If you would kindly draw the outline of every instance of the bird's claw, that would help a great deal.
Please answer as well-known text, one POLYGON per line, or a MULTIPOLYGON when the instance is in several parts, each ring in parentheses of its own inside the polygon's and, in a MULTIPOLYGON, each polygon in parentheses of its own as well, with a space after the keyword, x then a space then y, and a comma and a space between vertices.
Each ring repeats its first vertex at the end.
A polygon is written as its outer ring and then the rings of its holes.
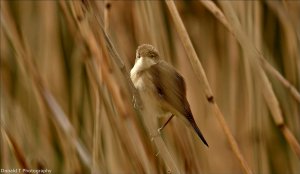
POLYGON ((142 105, 141 101, 137 100, 137 99, 134 95, 132 98, 132 101, 134 108, 140 110, 138 109, 142 110, 143 109, 143 105, 142 105))
POLYGON ((135 96, 133 96, 132 99, 133 105, 136 110, 138 107, 137 105, 135 96))

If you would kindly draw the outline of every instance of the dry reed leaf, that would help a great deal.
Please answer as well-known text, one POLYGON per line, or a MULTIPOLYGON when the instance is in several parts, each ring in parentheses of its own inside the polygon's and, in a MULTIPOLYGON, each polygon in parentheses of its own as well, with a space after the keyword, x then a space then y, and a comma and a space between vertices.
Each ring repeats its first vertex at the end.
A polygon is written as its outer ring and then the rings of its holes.
MULTIPOLYGON (((231 24, 234 32, 235 32, 236 36, 245 52, 247 58, 248 58, 252 68, 257 75, 254 77, 257 77, 262 88, 264 97, 266 102, 273 117, 274 121, 279 128, 283 126, 287 129, 288 129, 285 125, 279 103, 272 88, 271 84, 262 68, 258 58, 259 58, 263 57, 261 53, 252 45, 250 39, 244 34, 240 24, 234 11, 230 3, 226 2, 220 2, 220 3, 224 9, 224 12, 231 24)), ((300 146, 293 134, 288 134, 283 132, 287 141, 293 149, 299 158, 300 158, 299 154, 300 150, 300 146)))
POLYGON ((213 94, 207 79, 205 73, 196 53, 190 40, 186 30, 177 10, 174 2, 170 1, 166 1, 167 4, 169 8, 171 14, 175 23, 176 28, 178 33, 185 48, 189 59, 194 71, 198 78, 201 83, 203 84, 206 97, 207 101, 212 104, 216 116, 223 129, 231 147, 234 153, 239 161, 241 165, 244 170, 244 172, 249 174, 252 173, 252 172, 240 151, 238 146, 234 138, 227 125, 223 115, 214 100, 213 94))
POLYGON ((20 36, 17 32, 16 27, 8 11, 7 12, 8 8, 4 2, 0 2, 6 7, 2 9, 3 22, 4 20, 6 23, 4 28, 12 42, 16 50, 19 54, 18 56, 20 60, 20 65, 26 68, 32 79, 33 83, 38 91, 40 95, 45 103, 49 108, 53 114, 52 118, 53 120, 63 132, 68 139, 70 144, 75 147, 79 155, 85 164, 90 168, 91 166, 91 161, 90 156, 86 150, 84 146, 80 141, 75 135, 74 130, 71 124, 61 108, 57 103, 57 102, 49 91, 45 88, 40 76, 32 62, 30 62, 30 55, 29 50, 26 50, 24 44, 24 41, 21 41, 20 36), (21 45, 18 43, 23 43, 24 45, 21 45))
MULTIPOLYGON (((269 64, 263 55, 260 55, 258 58, 260 59, 261 63, 266 70, 284 85, 294 98, 300 103, 300 94, 295 87, 278 72, 273 66, 269 64)), ((213 1, 200 1, 205 7, 213 13, 216 17, 229 31, 232 34, 236 37, 237 37, 231 26, 228 22, 222 11, 219 9, 213 1)), ((288 27, 286 28, 290 28, 292 27, 288 27)), ((286 33, 290 33, 292 32, 288 32, 286 33)), ((286 20, 281 20, 284 21, 286 20)))
POLYGON ((10 149, 13 151, 16 158, 20 166, 24 169, 29 169, 30 167, 27 162, 26 157, 25 159, 25 155, 21 148, 16 141, 10 134, 10 133, 6 131, 2 124, 1 125, 1 132, 3 136, 6 140, 9 145, 10 149))

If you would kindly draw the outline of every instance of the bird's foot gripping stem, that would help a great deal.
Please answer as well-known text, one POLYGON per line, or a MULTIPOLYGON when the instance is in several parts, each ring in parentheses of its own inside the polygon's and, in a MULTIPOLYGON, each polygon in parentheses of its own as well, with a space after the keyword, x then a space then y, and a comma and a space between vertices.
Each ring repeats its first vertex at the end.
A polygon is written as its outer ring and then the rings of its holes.
POLYGON ((165 127, 171 120, 174 116, 174 114, 171 115, 171 116, 163 126, 157 129, 157 133, 151 134, 150 133, 151 139, 151 141, 153 141, 155 137, 160 136, 162 131, 165 127))
POLYGON ((143 109, 143 105, 141 100, 139 99, 141 98, 138 98, 133 95, 132 100, 133 105, 135 109, 142 110, 143 109))
POLYGON ((137 102, 135 96, 132 96, 132 101, 135 109, 138 109, 137 102))

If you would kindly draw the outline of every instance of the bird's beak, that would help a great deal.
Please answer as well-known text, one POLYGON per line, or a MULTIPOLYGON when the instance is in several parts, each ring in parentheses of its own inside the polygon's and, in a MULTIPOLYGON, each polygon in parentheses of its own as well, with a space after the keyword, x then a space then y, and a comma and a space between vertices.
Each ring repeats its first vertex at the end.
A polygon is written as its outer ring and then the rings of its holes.
POLYGON ((142 62, 144 61, 144 58, 142 57, 138 58, 137 59, 136 57, 135 62, 139 61, 142 62))
POLYGON ((144 57, 140 57, 140 62, 145 62, 145 58, 144 57))

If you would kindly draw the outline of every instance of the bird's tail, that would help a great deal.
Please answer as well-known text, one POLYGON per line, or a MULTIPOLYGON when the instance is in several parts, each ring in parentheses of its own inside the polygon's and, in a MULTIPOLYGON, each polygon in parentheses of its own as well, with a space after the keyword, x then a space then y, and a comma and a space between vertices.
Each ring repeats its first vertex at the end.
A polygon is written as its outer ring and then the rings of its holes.
POLYGON ((192 118, 194 117, 189 117, 189 121, 191 125, 194 129, 198 136, 207 147, 209 147, 209 146, 206 140, 198 127, 194 119, 192 118))

